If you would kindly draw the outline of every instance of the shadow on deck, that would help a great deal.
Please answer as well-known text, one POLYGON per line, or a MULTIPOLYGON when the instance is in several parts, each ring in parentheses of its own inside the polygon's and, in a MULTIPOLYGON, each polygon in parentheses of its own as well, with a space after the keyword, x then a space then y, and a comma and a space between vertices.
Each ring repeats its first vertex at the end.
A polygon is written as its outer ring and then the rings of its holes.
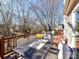
POLYGON ((59 59, 57 58, 58 50, 57 48, 50 48, 50 49, 45 59, 59 59))

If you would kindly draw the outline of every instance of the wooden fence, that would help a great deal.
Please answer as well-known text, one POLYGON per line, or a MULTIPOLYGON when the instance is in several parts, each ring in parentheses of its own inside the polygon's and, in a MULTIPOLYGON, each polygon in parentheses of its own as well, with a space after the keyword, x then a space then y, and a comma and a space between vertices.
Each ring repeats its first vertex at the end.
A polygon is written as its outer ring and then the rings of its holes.
POLYGON ((24 38, 26 36, 24 35, 17 35, 15 36, 3 37, 0 38, 0 55, 1 59, 4 59, 4 55, 8 54, 9 53, 13 51, 11 50, 17 46, 17 40, 20 38, 24 38))

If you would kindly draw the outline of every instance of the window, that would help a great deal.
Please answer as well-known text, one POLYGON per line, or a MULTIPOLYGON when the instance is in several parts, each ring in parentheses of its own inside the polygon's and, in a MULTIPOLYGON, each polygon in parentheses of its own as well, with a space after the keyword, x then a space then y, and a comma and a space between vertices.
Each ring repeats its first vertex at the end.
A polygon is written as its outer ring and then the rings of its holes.
POLYGON ((79 8, 76 13, 76 30, 79 34, 79 8))

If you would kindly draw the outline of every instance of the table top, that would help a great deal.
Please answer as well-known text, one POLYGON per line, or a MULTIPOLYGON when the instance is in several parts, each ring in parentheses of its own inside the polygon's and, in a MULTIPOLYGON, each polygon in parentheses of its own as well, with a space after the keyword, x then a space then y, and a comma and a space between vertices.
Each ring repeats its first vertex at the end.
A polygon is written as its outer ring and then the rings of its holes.
POLYGON ((18 46, 15 48, 13 50, 20 55, 23 55, 24 57, 24 53, 27 49, 30 44, 38 40, 35 40, 37 39, 31 41, 31 42, 24 44, 20 46, 18 46))
POLYGON ((37 51, 37 53, 33 54, 33 57, 35 57, 31 59, 37 59, 35 56, 40 54, 41 55, 41 59, 43 59, 49 49, 51 45, 51 43, 46 43, 50 40, 42 39, 40 40, 35 40, 27 44, 25 44, 21 46, 19 46, 14 49, 13 50, 20 55, 25 56, 24 53, 24 52, 28 50, 29 47, 35 48, 37 51))
POLYGON ((38 50, 40 50, 45 44, 48 40, 42 39, 43 40, 38 40, 30 44, 29 47, 32 47, 38 50))

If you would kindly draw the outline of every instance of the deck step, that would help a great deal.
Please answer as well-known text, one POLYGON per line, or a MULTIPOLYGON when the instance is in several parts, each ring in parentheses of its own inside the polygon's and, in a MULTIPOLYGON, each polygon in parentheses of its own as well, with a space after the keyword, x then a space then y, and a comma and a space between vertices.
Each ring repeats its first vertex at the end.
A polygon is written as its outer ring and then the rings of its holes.
POLYGON ((50 48, 49 53, 52 53, 57 55, 58 53, 58 49, 56 48, 50 48))
POLYGON ((6 57, 14 54, 13 50, 12 52, 10 52, 4 55, 4 57, 6 57))
POLYGON ((4 56, 4 59, 16 59, 17 56, 16 56, 14 52, 11 52, 7 54, 4 56))
POLYGON ((14 53, 13 55, 8 56, 3 59, 17 59, 17 57, 14 53))

